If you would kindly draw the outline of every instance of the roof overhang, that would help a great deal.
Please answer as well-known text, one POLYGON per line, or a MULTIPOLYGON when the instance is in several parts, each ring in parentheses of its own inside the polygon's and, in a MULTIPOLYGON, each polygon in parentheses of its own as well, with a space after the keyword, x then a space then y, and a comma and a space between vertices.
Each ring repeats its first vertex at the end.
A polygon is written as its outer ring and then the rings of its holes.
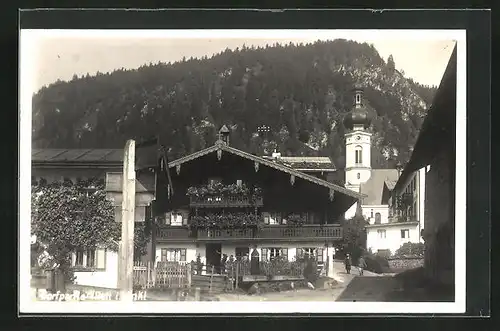
POLYGON ((431 106, 423 123, 416 143, 410 158, 393 190, 398 195, 407 185, 416 171, 430 164, 433 157, 443 149, 447 147, 449 142, 454 139, 455 131, 456 109, 456 91, 457 69, 457 47, 455 46, 442 79, 431 106))
POLYGON ((367 196, 337 185, 316 177, 272 161, 231 147, 223 143, 217 142, 215 145, 178 159, 168 163, 170 169, 182 164, 215 152, 219 150, 233 154, 283 172, 327 188, 334 191, 348 196, 355 199, 359 200, 367 196))

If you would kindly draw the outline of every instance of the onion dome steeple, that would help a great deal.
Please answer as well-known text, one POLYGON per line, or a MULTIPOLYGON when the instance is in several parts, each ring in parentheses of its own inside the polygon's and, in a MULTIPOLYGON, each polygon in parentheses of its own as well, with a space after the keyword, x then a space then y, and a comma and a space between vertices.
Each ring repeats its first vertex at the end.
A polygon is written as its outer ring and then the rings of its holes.
POLYGON ((355 96, 354 101, 354 108, 350 112, 345 115, 344 120, 344 127, 351 130, 356 129, 365 129, 369 127, 371 123, 372 117, 364 106, 363 101, 363 90, 361 86, 356 84, 353 90, 355 96))

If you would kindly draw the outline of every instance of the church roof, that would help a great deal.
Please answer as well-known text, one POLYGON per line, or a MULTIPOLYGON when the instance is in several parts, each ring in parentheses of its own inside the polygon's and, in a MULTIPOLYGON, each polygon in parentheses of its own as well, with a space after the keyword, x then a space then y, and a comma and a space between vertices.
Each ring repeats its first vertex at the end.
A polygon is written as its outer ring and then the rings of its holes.
MULTIPOLYGON (((370 179, 366 183, 362 184, 359 192, 367 196, 363 200, 362 205, 379 205, 383 204, 382 201, 384 186, 388 183, 393 183, 397 182, 398 176, 398 171, 395 169, 372 169, 370 179)), ((395 184, 389 184, 393 186, 395 184)))
POLYGON ((395 186, 397 182, 397 180, 387 180, 386 179, 385 184, 389 190, 393 190, 393 189, 395 186))

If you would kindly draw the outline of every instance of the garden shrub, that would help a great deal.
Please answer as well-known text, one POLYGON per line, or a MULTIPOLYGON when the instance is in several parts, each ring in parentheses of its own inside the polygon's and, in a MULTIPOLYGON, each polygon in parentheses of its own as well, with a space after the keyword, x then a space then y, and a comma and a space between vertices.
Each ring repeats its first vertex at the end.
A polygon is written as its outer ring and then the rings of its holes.
POLYGON ((313 284, 314 284, 319 277, 319 275, 316 261, 313 260, 313 259, 307 258, 305 260, 305 265, 303 273, 304 278, 309 282, 313 284))
POLYGON ((387 273, 391 272, 387 258, 384 257, 376 254, 367 254, 364 258, 367 265, 365 269, 372 272, 377 273, 387 273))

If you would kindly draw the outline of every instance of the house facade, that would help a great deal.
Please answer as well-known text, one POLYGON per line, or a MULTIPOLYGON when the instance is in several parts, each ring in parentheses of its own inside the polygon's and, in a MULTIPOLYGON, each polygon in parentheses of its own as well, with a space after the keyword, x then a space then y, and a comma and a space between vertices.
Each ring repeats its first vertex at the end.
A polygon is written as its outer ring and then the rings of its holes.
POLYGON ((405 194, 412 179, 419 174, 425 173, 425 190, 422 194, 425 200, 424 208, 419 209, 420 214, 425 216, 422 234, 425 246, 424 268, 426 277, 437 284, 453 285, 455 274, 455 242, 454 238, 455 222, 455 171, 456 147, 455 143, 456 127, 456 70, 457 53, 456 45, 451 57, 436 95, 423 123, 418 139, 409 161, 405 167, 394 189, 394 195, 401 196, 405 194))
MULTIPOLYGON (((95 179, 107 184, 107 198, 113 202, 115 210, 115 220, 121 222, 121 182, 117 185, 117 179, 120 178, 123 165, 123 150, 112 149, 32 149, 32 170, 31 177, 32 183, 43 181, 47 183, 68 181, 77 182, 81 180, 95 179)), ((112 288, 116 288, 118 280, 118 256, 117 252, 97 248, 93 249, 74 252, 71 258, 76 284, 112 288)), ((136 184, 136 222, 144 222, 146 218, 146 209, 151 203, 153 196, 145 186, 150 186, 151 178, 142 178, 136 184)), ((147 251, 152 252, 152 245, 150 244, 147 251)))
MULTIPOLYGON (((281 157, 278 153, 268 157, 261 157, 230 147, 228 136, 222 136, 213 146, 173 161, 169 163, 173 189, 168 188, 167 212, 157 217, 148 252, 142 259, 157 262, 173 261, 180 262, 190 262, 199 259, 205 264, 217 268, 224 256, 238 258, 249 255, 255 250, 262 260, 270 260, 279 256, 291 260, 311 254, 323 265, 332 267, 333 245, 343 238, 341 224, 345 211, 363 196, 327 180, 336 169, 328 158, 281 157)), ((121 194, 123 150, 32 150, 32 180, 58 181, 97 178, 104 181, 108 197, 115 207, 115 220, 121 223, 121 194)), ((98 250, 75 252, 72 258, 77 284, 110 287, 117 287, 117 252, 98 250)), ((144 222, 148 216, 148 210, 155 198, 155 178, 153 173, 141 173, 136 180, 136 222, 144 222)))
POLYGON ((175 193, 170 197, 171 209, 159 219, 159 226, 156 236, 155 261, 194 261, 199 257, 204 264, 218 266, 223 256, 237 258, 250 255, 255 249, 261 260, 270 260, 279 256, 291 260, 307 255, 314 255, 320 263, 332 262, 334 244, 343 239, 341 223, 344 212, 362 196, 333 183, 320 178, 333 171, 331 163, 324 158, 298 158, 282 157, 277 153, 270 157, 261 157, 232 148, 227 138, 222 138, 213 146, 169 163, 175 193))

